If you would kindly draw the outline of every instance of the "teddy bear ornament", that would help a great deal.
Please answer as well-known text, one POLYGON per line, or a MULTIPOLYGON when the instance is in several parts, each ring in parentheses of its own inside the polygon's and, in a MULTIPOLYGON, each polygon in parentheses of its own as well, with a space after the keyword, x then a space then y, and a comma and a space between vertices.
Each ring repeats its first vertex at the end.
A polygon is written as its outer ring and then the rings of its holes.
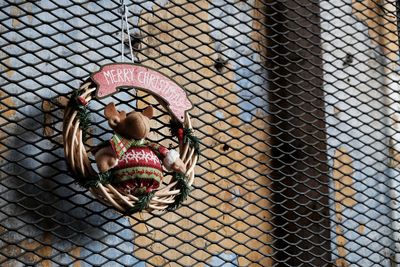
POLYGON ((115 131, 110 141, 94 150, 95 159, 100 173, 104 173, 110 171, 113 177, 113 185, 117 190, 126 194, 139 195, 150 193, 159 187, 163 179, 163 167, 168 171, 172 171, 184 174, 186 171, 186 167, 183 161, 179 157, 179 153, 174 150, 169 150, 165 147, 159 144, 146 140, 150 132, 150 121, 153 116, 153 110, 152 106, 148 106, 143 112, 137 112, 133 111, 128 113, 124 111, 117 111, 114 103, 110 103, 105 108, 105 117, 108 121, 109 126, 115 131))

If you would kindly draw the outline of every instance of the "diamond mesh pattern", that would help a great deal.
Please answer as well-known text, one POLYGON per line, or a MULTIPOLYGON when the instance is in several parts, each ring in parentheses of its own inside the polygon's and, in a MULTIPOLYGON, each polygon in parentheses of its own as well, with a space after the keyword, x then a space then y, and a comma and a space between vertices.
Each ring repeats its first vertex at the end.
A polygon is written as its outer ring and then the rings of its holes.
MULTIPOLYGON (((87 191, 77 186, 65 163, 61 136, 63 113, 69 94, 102 65, 120 61, 121 24, 120 1, 1 1, 0 6, 0 57, 1 61, 0 114, 0 266, 396 266, 400 264, 399 161, 399 84, 397 11, 396 2, 391 0, 320 0, 185 1, 181 0, 127 1, 135 61, 159 70, 184 86, 195 108, 190 112, 196 133, 201 141, 201 153, 191 196, 182 207, 173 212, 138 213, 126 218, 100 203, 87 191)), ((121 109, 141 108, 150 103, 157 109, 151 138, 173 148, 177 146, 165 125, 170 117, 156 100, 145 92, 130 90, 101 101, 90 101, 92 122, 87 145, 91 147, 110 137, 110 131, 102 114, 105 103, 116 101, 121 109)), ((129 56, 129 42, 125 40, 124 53, 129 56)))

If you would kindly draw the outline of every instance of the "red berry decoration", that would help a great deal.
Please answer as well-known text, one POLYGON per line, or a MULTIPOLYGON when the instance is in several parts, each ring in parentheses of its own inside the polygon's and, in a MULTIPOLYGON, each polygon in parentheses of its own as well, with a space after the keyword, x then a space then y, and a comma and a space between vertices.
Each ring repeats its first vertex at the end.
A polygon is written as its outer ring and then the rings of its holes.
POLYGON ((177 132, 177 137, 180 143, 181 142, 182 142, 184 136, 184 132, 183 128, 179 128, 177 132))
POLYGON ((77 99, 79 103, 83 106, 87 106, 88 105, 88 101, 85 100, 87 99, 83 98, 85 97, 79 96, 77 99))

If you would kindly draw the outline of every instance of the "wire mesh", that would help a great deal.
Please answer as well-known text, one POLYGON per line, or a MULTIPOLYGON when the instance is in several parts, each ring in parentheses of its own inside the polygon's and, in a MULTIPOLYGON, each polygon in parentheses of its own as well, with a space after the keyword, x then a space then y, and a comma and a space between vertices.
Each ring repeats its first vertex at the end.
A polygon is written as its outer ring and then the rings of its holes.
MULTIPOLYGON (((400 266, 399 243, 400 218, 399 209, 399 95, 397 5, 393 0, 332 1, 282 0, 143 1, 126 1, 131 29, 131 44, 136 62, 156 69, 169 76, 183 86, 195 107, 190 111, 193 125, 201 142, 201 154, 191 195, 182 207, 173 212, 144 212, 125 217, 99 202, 86 190, 78 186, 68 171, 63 155, 62 132, 63 111, 70 93, 102 65, 120 61, 121 15, 120 1, 0 1, 0 8, 0 82, 0 190, 0 266, 392 266, 400 266)), ((115 101, 120 109, 130 110, 152 104, 156 109, 151 139, 173 147, 178 146, 165 126, 169 119, 166 112, 152 96, 142 91, 129 90, 90 104, 92 123, 87 144, 91 148, 110 137, 110 131, 102 114, 105 103, 115 101)), ((128 38, 124 43, 124 55, 130 55, 128 38)))

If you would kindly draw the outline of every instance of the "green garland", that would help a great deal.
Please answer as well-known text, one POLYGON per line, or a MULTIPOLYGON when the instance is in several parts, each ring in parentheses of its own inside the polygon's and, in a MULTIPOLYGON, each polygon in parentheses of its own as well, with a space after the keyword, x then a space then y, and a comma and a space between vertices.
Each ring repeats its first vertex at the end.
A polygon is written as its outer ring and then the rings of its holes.
POLYGON ((101 173, 97 173, 95 176, 87 177, 81 177, 76 179, 76 182, 81 186, 87 189, 88 189, 91 187, 98 187, 100 183, 101 184, 105 185, 113 182, 113 178, 112 173, 108 171, 108 172, 101 173))
POLYGON ((180 188, 180 194, 176 196, 174 203, 170 204, 167 210, 170 211, 176 210, 187 198, 188 197, 191 190, 189 186, 188 185, 187 177, 183 174, 179 173, 174 173, 174 178, 177 182, 177 186, 180 188))
POLYGON ((72 94, 70 100, 68 104, 77 111, 78 115, 79 122, 79 126, 82 131, 82 137, 83 141, 87 141, 87 133, 88 129, 91 124, 91 120, 89 115, 89 111, 86 105, 79 100, 81 95, 82 90, 75 90, 72 94))
POLYGON ((126 215, 130 215, 137 212, 140 212, 148 208, 151 200, 153 198, 154 194, 154 192, 151 192, 144 195, 142 195, 138 197, 138 201, 135 204, 135 205, 128 209, 123 213, 126 215))
POLYGON ((200 153, 200 142, 198 138, 192 133, 194 132, 192 129, 186 128, 184 130, 184 143, 189 143, 194 149, 197 155, 201 154, 200 153))
POLYGON ((183 142, 185 143, 189 143, 190 146, 193 147, 197 155, 201 154, 200 153, 200 141, 194 134, 194 133, 193 129, 185 128, 184 129, 182 124, 176 120, 171 120, 169 125, 171 134, 179 138, 183 138, 183 142), (178 135, 182 135, 181 137, 178 135))
MULTIPOLYGON (((75 109, 77 111, 80 124, 80 128, 82 131, 82 137, 85 142, 87 138, 87 132, 91 123, 91 121, 87 104, 81 97, 82 90, 75 90, 72 94, 68 105, 75 109)), ((170 204, 167 209, 169 211, 175 210, 188 198, 190 191, 186 175, 179 173, 173 173, 173 177, 177 182, 177 186, 180 190, 180 194, 176 196, 174 203, 170 204)), ((183 136, 183 142, 188 143, 195 151, 199 155, 199 139, 193 135, 193 130, 188 128, 183 129, 182 124, 174 120, 172 120, 170 126, 171 133, 175 136, 179 136, 179 132, 181 132, 183 136)), ((101 184, 109 184, 113 182, 113 174, 109 171, 104 173, 99 173, 91 177, 80 177, 75 180, 81 186, 87 189, 93 187, 97 187, 101 184)), ((136 204, 124 212, 125 215, 130 215, 134 213, 143 211, 149 207, 150 202, 154 195, 154 191, 143 195, 139 196, 136 204)))
POLYGON ((170 124, 168 125, 170 129, 170 131, 172 135, 177 137, 179 134, 179 129, 182 129, 183 128, 183 124, 179 122, 179 121, 175 119, 171 119, 170 122, 170 124))

